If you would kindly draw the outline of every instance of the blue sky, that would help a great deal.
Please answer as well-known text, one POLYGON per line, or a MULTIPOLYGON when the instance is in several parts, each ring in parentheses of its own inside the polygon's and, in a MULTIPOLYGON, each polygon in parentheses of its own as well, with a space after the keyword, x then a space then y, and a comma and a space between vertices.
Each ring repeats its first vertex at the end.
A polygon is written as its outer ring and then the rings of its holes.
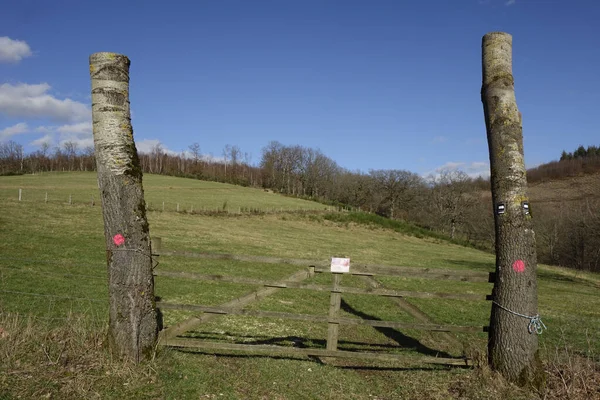
POLYGON ((370 169, 405 169, 425 175, 444 167, 460 168, 471 174, 489 173, 489 160, 481 100, 481 37, 489 31, 504 31, 513 35, 513 71, 515 76, 517 103, 523 115, 526 166, 531 166, 557 159, 563 149, 570 151, 581 145, 600 144, 598 121, 600 98, 600 2, 577 0, 447 0, 417 1, 355 0, 125 1, 0 1, 0 141, 15 140, 29 152, 45 141, 55 146, 71 139, 81 148, 92 144, 88 58, 93 52, 108 51, 126 54, 131 60, 131 88, 132 120, 138 149, 146 150, 158 142, 171 151, 181 152, 197 141, 204 153, 219 157, 225 145, 237 145, 259 163, 262 147, 272 140, 320 149, 344 168, 366 172, 370 169))

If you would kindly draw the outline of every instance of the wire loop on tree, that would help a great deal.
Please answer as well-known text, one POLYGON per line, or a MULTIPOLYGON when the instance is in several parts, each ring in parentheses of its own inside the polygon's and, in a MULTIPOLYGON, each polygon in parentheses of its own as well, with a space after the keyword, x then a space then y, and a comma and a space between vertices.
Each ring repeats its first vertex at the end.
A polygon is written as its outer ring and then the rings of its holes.
POLYGON ((528 332, 531 334, 535 332, 539 335, 543 334, 543 330, 547 329, 546 325, 543 322, 539 314, 537 314, 534 316, 530 316, 513 311, 503 306, 495 301, 492 302, 502 309, 517 316, 519 316, 530 320, 528 327, 528 332))

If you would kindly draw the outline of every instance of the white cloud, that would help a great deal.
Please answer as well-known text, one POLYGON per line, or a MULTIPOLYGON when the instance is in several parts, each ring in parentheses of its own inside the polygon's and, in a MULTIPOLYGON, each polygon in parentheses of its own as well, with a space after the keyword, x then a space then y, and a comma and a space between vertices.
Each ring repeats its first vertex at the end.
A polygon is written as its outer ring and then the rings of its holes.
POLYGON ((32 54, 31 50, 28 44, 24 41, 10 39, 10 38, 5 36, 0 38, 0 63, 17 63, 23 59, 23 58, 31 56, 32 54))
POLYGON ((177 155, 178 153, 174 151, 167 148, 160 140, 156 139, 144 139, 136 142, 136 147, 139 153, 144 153, 148 154, 152 152, 156 145, 160 145, 163 151, 164 152, 170 155, 177 155))
POLYGON ((162 143, 157 139, 143 139, 145 140, 137 141, 136 143, 136 147, 138 152, 143 153, 151 153, 153 148, 159 143, 162 147, 162 143))
POLYGON ((59 143, 59 147, 63 147, 64 143, 70 142, 76 144, 78 150, 82 150, 88 147, 94 147, 93 137, 89 136, 80 136, 74 135, 67 137, 62 137, 59 143))
POLYGON ((81 123, 63 125, 56 128, 56 132, 63 134, 87 134, 92 135, 92 122, 79 122, 81 123))
POLYGON ((41 146, 42 143, 47 143, 52 144, 57 142, 60 147, 67 142, 71 142, 76 143, 79 149, 83 149, 89 146, 93 146, 92 122, 90 121, 71 124, 67 124, 59 126, 37 126, 34 131, 37 133, 45 133, 46 135, 29 143, 34 146, 41 146))
POLYGON ((91 120, 87 122, 83 122, 72 124, 67 124, 59 126, 39 126, 35 128, 35 132, 42 133, 54 133, 54 132, 62 134, 92 134, 92 125, 91 120))
POLYGON ((48 93, 51 87, 47 83, 35 84, 31 85, 21 83, 14 85, 6 83, 0 85, 0 114, 5 114, 9 116, 16 117, 48 118, 55 121, 60 122, 74 123, 91 120, 91 111, 88 106, 80 102, 72 100, 68 98, 63 99, 59 99, 48 93))
POLYGON ((469 176, 474 178, 480 176, 485 178, 489 177, 490 173, 489 163, 485 162, 448 162, 438 167, 431 171, 427 172, 422 176, 428 176, 432 175, 437 176, 443 171, 461 171, 465 172, 469 176))
POLYGON ((516 4, 516 0, 508 0, 505 4, 506 6, 510 6, 516 4))
POLYGON ((49 144, 47 145, 52 145, 54 141, 53 137, 51 134, 47 134, 29 143, 32 146, 36 147, 40 147, 45 143, 49 144))
POLYGON ((21 134, 29 132, 29 128, 27 124, 22 122, 9 127, 0 130, 0 141, 6 140, 15 135, 21 134))
POLYGON ((461 162, 448 162, 443 165, 435 169, 435 172, 440 172, 443 170, 456 170, 461 169, 459 168, 463 166, 467 163, 461 162))
POLYGON ((38 133, 47 133, 54 132, 56 129, 56 127, 46 126, 37 126, 34 131, 38 133))

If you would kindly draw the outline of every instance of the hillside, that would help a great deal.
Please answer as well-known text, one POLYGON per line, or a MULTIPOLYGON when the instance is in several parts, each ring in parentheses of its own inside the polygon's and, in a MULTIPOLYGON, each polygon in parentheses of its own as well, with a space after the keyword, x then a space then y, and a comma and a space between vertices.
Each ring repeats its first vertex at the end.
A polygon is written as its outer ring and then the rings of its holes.
POLYGON ((600 196, 600 173, 595 173, 574 177, 568 177, 546 181, 536 182, 529 184, 529 190, 531 201, 539 204, 554 203, 555 207, 558 204, 584 200, 597 200, 600 196))
MULTIPOLYGON (((82 398, 97 393, 103 398, 348 398, 355 399, 422 398, 531 398, 531 394, 506 384, 480 370, 353 360, 320 360, 292 357, 267 357, 168 350, 161 351, 149 367, 119 367, 103 351, 107 298, 105 256, 101 208, 90 204, 91 195, 98 196, 93 172, 0 177, 0 277, 0 397, 45 397, 82 398), (22 200, 18 202, 18 187, 23 189, 22 200), (43 201, 47 191, 51 201, 43 201)), ((393 230, 328 220, 321 204, 293 199, 255 189, 161 176, 143 177, 148 204, 169 204, 165 211, 154 205, 148 213, 151 236, 161 238, 165 249, 172 250, 305 259, 326 261, 333 256, 349 256, 352 263, 469 270, 486 272, 494 270, 494 255, 437 239, 408 236, 393 230), (173 207, 178 202, 184 208, 221 208, 226 201, 233 213, 176 213, 173 207), (237 214, 236 207, 272 208, 274 212, 237 214), (322 210, 304 214, 297 209, 322 210)), ((600 347, 596 322, 600 319, 599 276, 539 266, 539 310, 548 329, 540 338, 540 349, 550 375, 551 398, 565 393, 555 372, 563 357, 579 360, 579 366, 591 365, 584 373, 593 374, 600 347)), ((458 346, 440 334, 408 329, 375 329, 365 326, 341 328, 340 346, 347 349, 370 346, 378 351, 398 351, 411 360, 423 355, 461 355, 463 344, 471 354, 485 353, 486 333, 451 333, 458 346)), ((223 337, 228 341, 272 343, 322 347, 326 327, 305 322, 226 315, 189 334, 198 337, 223 337)), ((233 275, 238 277, 280 279, 298 270, 295 266, 224 260, 187 259, 175 256, 160 256, 157 270, 233 275)), ((156 295, 166 302, 219 305, 252 289, 246 285, 214 283, 156 276, 156 295)), ((406 299, 436 323, 456 325, 488 324, 490 303, 447 299, 406 299)), ((305 313, 326 313, 329 294, 287 289, 253 304, 252 309, 282 312, 292 309, 305 313)), ((448 282, 402 277, 385 279, 386 287, 397 289, 489 295, 492 286, 484 282, 448 282)), ((385 298, 369 297, 368 301, 357 295, 344 295, 347 317, 365 316, 414 322, 416 318, 385 298)), ((189 312, 165 310, 165 325, 172 325, 194 314, 189 312)), ((361 287, 361 280, 348 279, 347 285, 361 287)), ((596 391, 593 380, 587 386, 596 391)))
MULTIPOLYGON (((579 270, 600 272, 600 218, 600 173, 582 175, 549 180, 535 181, 528 184, 528 192, 536 236, 538 261, 579 270)), ((477 237, 485 238, 488 246, 493 247, 493 217, 490 210, 491 200, 491 190, 478 190, 476 200, 486 207, 484 216, 471 216, 465 225, 477 228, 477 237)))
MULTIPOLYGON (((528 182, 528 192, 532 207, 545 206, 559 207, 573 202, 578 203, 584 200, 594 201, 600 198, 600 173, 599 173, 541 181, 528 182)), ((488 189, 480 192, 480 197, 485 201, 491 201, 491 193, 488 189)))

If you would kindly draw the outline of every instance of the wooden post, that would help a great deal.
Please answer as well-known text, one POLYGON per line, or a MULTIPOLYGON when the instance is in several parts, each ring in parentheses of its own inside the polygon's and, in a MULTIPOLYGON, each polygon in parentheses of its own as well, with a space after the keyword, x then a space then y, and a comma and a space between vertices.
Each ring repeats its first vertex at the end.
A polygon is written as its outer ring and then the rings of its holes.
POLYGON ((22 199, 22 190, 23 189, 19 188, 19 192, 17 193, 19 193, 18 197, 18 201, 21 201, 22 199))
POLYGON ((177 203, 176 210, 178 213, 179 211, 179 203, 177 203))
POLYGON ((524 158, 521 114, 516 103, 512 70, 512 36, 501 31, 485 34, 482 41, 482 58, 483 80, 481 93, 484 111, 489 149, 491 174, 491 186, 494 210, 496 243, 496 278, 494 286, 488 346, 488 356, 491 367, 511 381, 522 385, 531 384, 540 388, 544 381, 544 373, 538 354, 538 344, 536 320, 537 310, 536 250, 534 233, 527 194, 526 172, 524 158))
POLYGON ((165 207, 165 203, 163 200, 162 205, 162 210, 164 213, 165 207))
POLYGON ((341 294, 339 291, 339 287, 341 282, 341 278, 342 274, 338 273, 333 273, 333 285, 331 293, 330 301, 329 316, 330 321, 328 325, 328 331, 327 344, 326 349, 333 351, 337 350, 339 323, 337 322, 331 322, 332 319, 337 319, 339 316, 339 312, 341 304, 341 294))
POLYGON ((92 86, 92 113, 95 150, 103 213, 109 281, 109 344, 114 353, 137 362, 153 357, 158 332, 157 316, 155 304, 151 249, 142 182, 142 172, 134 140, 130 117, 129 90, 129 59, 123 55, 105 52, 92 54, 90 58, 90 71, 92 86))
POLYGON ((152 246, 152 250, 157 253, 159 253, 162 249, 162 238, 160 237, 153 237, 151 241, 152 246))
POLYGON ((68 203, 70 205, 72 205, 72 196, 70 193, 68 203))

